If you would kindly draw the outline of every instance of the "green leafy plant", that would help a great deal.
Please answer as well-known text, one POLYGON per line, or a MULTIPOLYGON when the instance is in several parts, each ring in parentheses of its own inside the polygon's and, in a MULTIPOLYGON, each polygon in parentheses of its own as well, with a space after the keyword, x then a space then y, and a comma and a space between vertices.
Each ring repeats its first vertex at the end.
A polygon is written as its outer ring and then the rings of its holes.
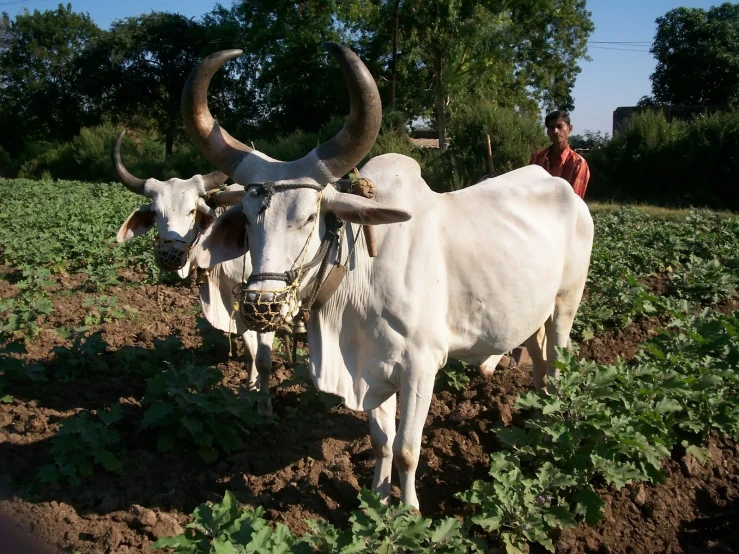
MULTIPOLYGON (((521 470, 519 460, 502 452, 491 455, 490 475, 493 480, 489 482, 479 480, 474 483, 471 490, 456 496, 479 508, 479 513, 472 517, 471 521, 488 531, 497 532, 508 554, 522 554, 527 551, 527 541, 543 544, 551 553, 555 551, 554 545, 548 535, 553 529, 575 526, 575 514, 560 493, 576 484, 574 477, 557 470, 551 462, 544 463, 532 478, 525 476, 521 470)), ((587 510, 588 506, 583 505, 582 509, 587 510)))
POLYGON ((0 299, 0 313, 2 317, 0 321, 0 340, 13 340, 20 337, 32 341, 39 333, 41 329, 38 323, 53 312, 53 306, 45 290, 56 284, 47 269, 26 267, 23 271, 23 279, 15 284, 20 293, 8 299, 0 299))
POLYGON ((240 508, 236 498, 228 491, 220 503, 200 505, 194 512, 184 534, 174 537, 166 537, 153 544, 151 548, 172 548, 175 554, 261 553, 266 554, 281 554, 285 553, 306 554, 316 552, 328 554, 373 553, 385 554, 406 553, 429 553, 452 554, 463 552, 472 554, 483 552, 484 545, 481 541, 468 538, 462 531, 460 522, 454 518, 448 518, 436 523, 424 518, 408 505, 390 506, 382 504, 378 495, 364 489, 359 493, 360 509, 352 513, 349 529, 340 530, 325 521, 308 521, 312 533, 299 538, 279 522, 274 529, 263 518, 264 508, 240 508))
POLYGON ((79 485, 81 478, 92 476, 96 465, 108 471, 121 474, 123 470, 120 454, 114 450, 120 443, 120 434, 110 426, 121 420, 123 414, 120 405, 116 404, 108 411, 98 411, 97 416, 100 421, 91 420, 89 412, 83 411, 63 421, 57 434, 52 442, 51 452, 54 462, 43 466, 38 475, 39 482, 56 484, 63 479, 71 485, 79 485))
MULTIPOLYGON (((179 536, 162 538, 153 544, 151 548, 172 548, 174 554, 190 554, 251 553, 278 554, 296 551, 292 549, 301 541, 284 525, 278 523, 274 531, 263 517, 264 509, 260 507, 253 509, 242 509, 233 495, 227 491, 220 503, 200 505, 191 515, 193 521, 187 525, 185 533, 179 536)), ((311 550, 302 550, 307 554, 311 550)))
POLYGON ((82 332, 72 332, 73 344, 69 347, 63 346, 53 347, 52 352, 55 356, 56 376, 58 380, 68 381, 98 373, 107 369, 108 365, 103 356, 108 346, 99 332, 87 335, 82 332))
POLYGON ((602 518, 603 502, 598 499, 597 488, 608 485, 618 488, 639 481, 661 481, 661 463, 674 452, 686 452, 702 462, 710 455, 703 445, 711 431, 737 438, 739 433, 739 312, 724 315, 705 310, 699 317, 675 311, 670 326, 645 343, 635 362, 601 365, 577 359, 576 354, 560 349, 557 366, 562 374, 555 394, 528 392, 519 396, 515 406, 527 416, 524 425, 501 428, 495 432, 505 450, 495 455, 491 467, 492 482, 476 482, 472 489, 458 497, 478 507, 473 522, 498 535, 512 554, 523 550, 526 541, 538 542, 553 551, 548 532, 571 524, 582 517, 590 525, 602 518))
POLYGON ((89 297, 84 300, 82 306, 90 311, 85 315, 84 325, 99 325, 103 323, 113 323, 118 321, 127 317, 135 317, 139 314, 136 309, 126 305, 120 306, 118 302, 118 298, 105 295, 101 295, 95 298, 89 297))
POLYGON ((253 405, 263 395, 240 388, 238 392, 219 384, 223 376, 217 369, 197 366, 187 363, 180 367, 170 367, 147 381, 147 388, 142 404, 147 407, 141 425, 143 429, 155 428, 159 430, 157 448, 161 451, 168 451, 184 441, 195 445, 201 458, 208 463, 214 462, 219 456, 219 448, 229 454, 244 447, 242 437, 247 436, 250 428, 265 424, 266 420, 253 409, 253 405))
POLYGON ((447 364, 436 373, 436 382, 444 388, 453 389, 459 391, 464 390, 468 387, 471 380, 467 370, 467 364, 454 360, 450 360, 447 364))

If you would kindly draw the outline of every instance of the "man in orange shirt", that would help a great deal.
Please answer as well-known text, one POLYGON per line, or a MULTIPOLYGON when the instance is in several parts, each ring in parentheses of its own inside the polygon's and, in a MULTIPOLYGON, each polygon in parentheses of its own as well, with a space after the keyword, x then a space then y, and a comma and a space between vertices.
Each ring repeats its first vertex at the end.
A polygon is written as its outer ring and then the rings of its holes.
POLYGON ((558 110, 548 114, 545 119, 546 130, 552 146, 537 152, 533 155, 530 164, 540 165, 553 176, 563 178, 571 184, 575 193, 583 199, 590 176, 589 168, 585 159, 570 148, 568 140, 573 128, 570 122, 570 115, 565 111, 558 110))

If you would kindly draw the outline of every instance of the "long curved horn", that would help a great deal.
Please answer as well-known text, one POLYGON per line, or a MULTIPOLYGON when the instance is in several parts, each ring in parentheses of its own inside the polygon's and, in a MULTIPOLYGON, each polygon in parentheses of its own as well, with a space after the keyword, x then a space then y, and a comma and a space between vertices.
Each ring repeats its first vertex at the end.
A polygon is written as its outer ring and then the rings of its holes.
POLYGON ((216 189, 223 183, 227 180, 228 176, 224 173, 220 171, 215 171, 203 176, 202 177, 204 181, 205 190, 208 191, 216 189))
POLYGON ((242 54, 242 50, 235 49, 217 52, 208 56, 199 63, 191 73, 183 89, 181 107, 185 127, 190 137, 207 160, 224 173, 231 175, 245 155, 253 150, 233 137, 216 123, 209 110, 207 102, 207 94, 208 86, 213 75, 222 65, 242 54))
POLYGON ((323 46, 338 62, 346 79, 351 99, 351 107, 349 117, 343 128, 333 137, 318 147, 315 151, 335 179, 339 179, 359 163, 372 147, 379 132, 382 118, 382 110, 380 96, 374 79, 364 64, 351 49, 333 42, 324 42, 323 46))
POLYGON ((121 143, 126 131, 124 128, 118 135, 113 148, 112 157, 113 165, 120 179, 126 188, 132 192, 145 196, 144 187, 145 180, 136 177, 129 173, 122 163, 120 152, 121 143))

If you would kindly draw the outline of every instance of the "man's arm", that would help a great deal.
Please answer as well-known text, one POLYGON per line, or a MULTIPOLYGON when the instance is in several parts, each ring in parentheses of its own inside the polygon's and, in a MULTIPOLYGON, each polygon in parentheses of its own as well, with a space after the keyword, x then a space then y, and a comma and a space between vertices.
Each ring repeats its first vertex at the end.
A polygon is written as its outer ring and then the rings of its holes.
POLYGON ((572 185, 575 193, 583 199, 589 182, 590 176, 589 166, 583 158, 573 177, 572 185))

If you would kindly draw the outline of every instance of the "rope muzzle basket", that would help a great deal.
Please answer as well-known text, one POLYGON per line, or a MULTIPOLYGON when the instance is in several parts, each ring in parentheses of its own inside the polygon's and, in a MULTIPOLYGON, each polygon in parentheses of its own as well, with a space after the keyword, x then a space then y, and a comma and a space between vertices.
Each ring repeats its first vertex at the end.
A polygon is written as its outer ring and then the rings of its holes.
POLYGON ((262 333, 276 331, 282 329, 291 329, 291 324, 299 312, 301 303, 298 297, 299 283, 296 282, 282 289, 272 290, 264 290, 248 289, 244 283, 238 285, 234 295, 238 300, 234 307, 240 316, 247 329, 262 333))
POLYGON ((178 271, 186 265, 192 245, 190 245, 185 248, 167 247, 169 243, 181 241, 168 240, 163 244, 164 241, 160 239, 156 243, 154 248, 155 262, 157 266, 166 271, 178 271))

